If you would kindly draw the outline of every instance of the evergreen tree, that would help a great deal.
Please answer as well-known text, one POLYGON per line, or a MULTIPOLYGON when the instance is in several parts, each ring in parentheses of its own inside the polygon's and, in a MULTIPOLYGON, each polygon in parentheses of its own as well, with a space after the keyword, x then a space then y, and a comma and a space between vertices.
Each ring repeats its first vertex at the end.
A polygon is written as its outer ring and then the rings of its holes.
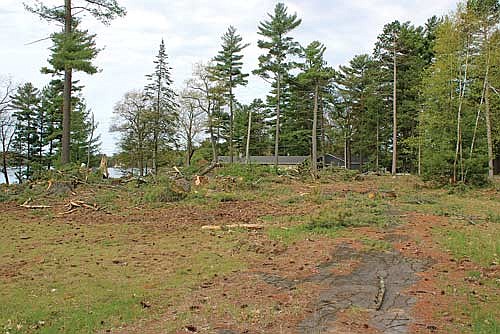
POLYGON ((312 172, 315 178, 316 177, 317 169, 317 156, 318 150, 317 146, 318 130, 318 116, 320 100, 320 94, 324 87, 328 85, 329 81, 333 78, 334 70, 328 67, 324 58, 324 52, 326 51, 326 47, 318 41, 314 41, 304 49, 305 61, 303 68, 303 72, 298 77, 299 82, 310 91, 314 101, 313 112, 312 132, 311 136, 312 140, 311 161, 312 172))
POLYGON ((371 91, 372 78, 370 70, 374 67, 371 57, 365 54, 354 57, 347 66, 340 66, 340 69, 336 76, 335 82, 341 98, 341 102, 338 106, 336 115, 343 130, 345 168, 351 168, 353 150, 356 150, 360 157, 364 157, 374 148, 372 144, 378 142, 377 138, 370 137, 369 135, 377 132, 377 115, 372 110, 369 98, 375 93, 371 91))
POLYGON ((63 89, 63 84, 62 80, 53 80, 41 91, 41 108, 45 114, 45 134, 42 139, 43 145, 47 148, 45 153, 47 170, 51 168, 57 159, 56 155, 60 150, 60 145, 62 134, 62 111, 63 101, 62 97, 63 89))
POLYGON ((421 27, 415 27, 408 22, 401 24, 398 20, 384 26, 384 31, 378 38, 374 53, 374 57, 380 70, 377 76, 379 81, 381 98, 385 101, 385 110, 392 109, 393 123, 392 129, 393 134, 390 143, 392 154, 392 174, 396 173, 398 165, 407 171, 412 171, 415 159, 405 142, 409 138, 416 135, 418 114, 421 109, 420 88, 424 70, 429 64, 431 54, 427 48, 433 44, 425 40, 425 30, 421 27), (402 160, 402 164, 397 163, 402 160))
POLYGON ((247 79, 248 75, 242 72, 243 62, 242 64, 243 55, 240 53, 250 44, 242 44, 243 38, 236 33, 236 28, 230 26, 227 31, 222 37, 222 49, 214 59, 214 66, 212 70, 214 79, 220 82, 222 87, 224 96, 229 100, 229 148, 230 162, 233 163, 234 118, 233 107, 235 97, 234 96, 234 89, 239 86, 244 86, 248 83, 247 79))
POLYGON ((53 50, 53 66, 56 71, 64 71, 63 116, 62 138, 61 161, 64 165, 70 162, 71 109, 72 81, 73 70, 82 71, 93 74, 95 67, 89 65, 92 59, 96 57, 97 51, 93 42, 93 37, 89 36, 87 32, 77 30, 78 19, 75 16, 74 11, 78 9, 78 13, 85 13, 90 15, 104 23, 107 24, 116 17, 125 15, 125 9, 119 6, 117 0, 64 0, 64 5, 60 5, 48 6, 37 0, 35 5, 24 3, 26 9, 44 19, 64 24, 63 33, 57 33, 53 35, 54 46, 53 50))
POLYGON ((38 133, 37 114, 39 113, 40 105, 40 101, 39 90, 30 83, 27 83, 18 88, 15 94, 12 98, 11 106, 14 111, 14 116, 16 120, 16 133, 14 137, 15 147, 19 150, 18 153, 20 157, 22 157, 25 163, 20 164, 26 166, 26 170, 23 174, 28 180, 32 175, 33 171, 32 168, 33 158, 37 155, 40 148, 38 133))
POLYGON ((289 59, 291 57, 299 55, 301 50, 298 42, 294 41, 288 34, 301 24, 301 20, 297 18, 297 14, 288 15, 286 6, 282 3, 278 3, 275 7, 274 14, 269 14, 269 20, 261 22, 258 28, 258 34, 265 38, 258 41, 258 47, 267 51, 267 53, 259 57, 259 68, 252 72, 267 80, 271 79, 275 85, 275 100, 273 104, 276 110, 275 143, 275 168, 277 171, 278 165, 280 124, 280 112, 282 101, 283 80, 290 70, 297 66, 295 62, 289 59))
POLYGON ((86 103, 83 98, 81 98, 73 104, 72 120, 73 119, 71 131, 71 160, 79 164, 88 162, 88 155, 93 156, 98 153, 100 146, 100 136, 95 136, 91 135, 95 132, 97 125, 91 121, 91 110, 87 109, 86 103))
POLYGON ((266 120, 268 112, 266 106, 261 99, 254 99, 250 105, 240 104, 236 104, 235 115, 235 145, 237 153, 242 156, 244 155, 246 163, 250 163, 249 157, 255 155, 269 155, 271 151, 271 139, 269 135, 270 128, 266 120))
POLYGON ((168 57, 166 53, 164 41, 162 39, 157 57, 154 63, 155 67, 153 73, 146 76, 149 82, 145 89, 145 93, 150 102, 151 106, 150 120, 152 128, 153 160, 153 171, 157 174, 158 162, 158 155, 161 143, 173 142, 176 130, 175 126, 177 117, 176 107, 177 105, 175 101, 176 94, 172 88, 171 69, 168 64, 168 57))

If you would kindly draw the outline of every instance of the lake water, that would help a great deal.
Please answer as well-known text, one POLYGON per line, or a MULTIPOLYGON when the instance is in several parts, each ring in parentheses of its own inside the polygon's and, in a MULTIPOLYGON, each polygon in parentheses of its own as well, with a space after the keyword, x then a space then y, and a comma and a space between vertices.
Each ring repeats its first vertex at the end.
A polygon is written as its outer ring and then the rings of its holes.
MULTIPOLYGON (((129 171, 116 168, 108 168, 108 170, 110 178, 119 178, 127 174, 129 171)), ((8 171, 9 181, 12 184, 18 183, 18 180, 15 174, 19 170, 16 168, 8 168, 7 171, 8 171)), ((0 168, 0 184, 4 184, 5 182, 5 178, 3 172, 2 173, 0 168)))

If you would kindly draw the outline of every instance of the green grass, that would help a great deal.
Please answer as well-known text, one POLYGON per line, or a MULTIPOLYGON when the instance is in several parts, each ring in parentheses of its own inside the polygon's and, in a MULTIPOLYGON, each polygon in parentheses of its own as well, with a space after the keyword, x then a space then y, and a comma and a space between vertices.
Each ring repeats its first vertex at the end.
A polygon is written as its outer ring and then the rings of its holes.
POLYGON ((500 247, 500 230, 495 225, 484 228, 467 228, 447 230, 438 230, 437 235, 438 239, 447 249, 451 250, 456 258, 469 258, 476 263, 485 266, 489 266, 494 262, 499 263, 500 247))
POLYGON ((206 234, 200 231, 159 233, 146 225, 122 223, 118 224, 103 223, 80 225, 33 215, 38 221, 20 222, 4 215, 0 217, 0 269, 14 273, 12 277, 1 275, 0 280, 0 328, 11 333, 92 333, 129 323, 141 318, 148 318, 159 314, 169 303, 181 300, 189 291, 205 281, 244 268, 244 262, 230 251, 235 241, 230 238, 215 238, 207 242, 206 234), (145 309, 140 305, 143 300, 152 301, 152 309, 145 309))
MULTIPOLYGON (((372 200, 363 195, 353 193, 349 194, 342 198, 336 198, 332 195, 325 195, 320 190, 315 190, 308 196, 303 196, 300 201, 305 202, 306 200, 321 206, 318 211, 305 216, 264 217, 264 220, 271 222, 274 226, 268 228, 267 233, 271 239, 281 241, 287 244, 305 238, 309 235, 324 235, 332 237, 338 237, 340 232, 350 228, 354 228, 370 226, 379 227, 385 227, 397 222, 396 218, 390 216, 388 212, 389 207, 387 203, 381 200, 372 200)), ((298 196, 292 196, 287 199, 293 203, 300 200, 298 196)), ((288 202, 281 202, 287 206, 288 202)))
POLYGON ((474 334, 496 334, 500 333, 500 321, 498 317, 493 312, 489 312, 482 310, 475 310, 472 314, 472 330, 474 334))

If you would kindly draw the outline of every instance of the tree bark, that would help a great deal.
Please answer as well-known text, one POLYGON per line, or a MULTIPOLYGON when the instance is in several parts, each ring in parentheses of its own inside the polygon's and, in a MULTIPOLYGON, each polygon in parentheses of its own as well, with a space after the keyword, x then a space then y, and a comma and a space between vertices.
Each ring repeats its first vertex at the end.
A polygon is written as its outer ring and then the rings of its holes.
POLYGON ((394 45, 393 54, 393 146, 392 169, 392 175, 396 175, 397 169, 397 65, 396 60, 397 62, 396 40, 396 36, 394 33, 394 38, 393 47, 394 45))
POLYGON ((461 126, 462 118, 462 112, 463 100, 465 95, 466 83, 467 85, 469 58, 469 40, 467 39, 467 47, 465 63, 464 76, 463 80, 460 84, 459 104, 457 112, 457 129, 456 148, 454 164, 453 171, 453 182, 456 183, 457 181, 457 165, 460 161, 461 171, 461 180, 464 181, 463 161, 462 146, 462 130, 461 126))
POLYGON ((376 134, 376 159, 375 164, 376 172, 379 172, 380 168, 379 167, 379 117, 377 112, 376 134))
POLYGON ((312 171, 313 176, 316 178, 317 174, 317 134, 318 112, 318 104, 319 90, 319 86, 316 82, 314 100, 313 121, 312 136, 312 159, 311 163, 312 171))
MULTIPOLYGON (((72 69, 69 65, 65 65, 64 78, 63 105, 63 121, 62 138, 61 142, 62 146, 61 155, 61 163, 66 164, 70 163, 70 140, 71 130, 70 132, 71 124, 71 102, 72 80, 72 69)), ((72 19, 71 0, 65 0, 65 30, 64 30, 66 39, 69 40, 71 36, 72 30, 72 19)))
MULTIPOLYGON (((475 145, 479 123, 481 111, 481 109, 485 101, 485 98, 486 92, 489 88, 488 89, 489 67, 489 54, 488 54, 486 66, 486 70, 485 75, 483 82, 483 88, 479 107, 476 116, 475 125, 471 144, 469 156, 469 161, 473 160, 472 159, 475 145)), ((468 171, 468 167, 465 172, 465 178, 467 177, 468 171)))
POLYGON ((277 109, 276 122, 275 143, 275 169, 276 173, 278 172, 279 158, 279 146, 280 124, 280 102, 281 84, 281 73, 278 74, 277 89, 277 109))
POLYGON ((91 116, 91 132, 88 145, 87 158, 87 168, 90 168, 91 150, 91 147, 94 135, 95 128, 95 124, 94 113, 92 113, 91 116))
POLYGON ((490 107, 489 92, 490 88, 488 86, 485 93, 485 112, 486 130, 487 134, 488 154, 488 165, 489 167, 488 172, 488 176, 491 181, 494 177, 494 163, 493 144, 492 133, 491 118, 490 107))
POLYGON ((325 127, 325 119, 324 115, 323 102, 321 97, 321 104, 319 105, 319 109, 321 117, 321 154, 323 158, 323 160, 326 154, 326 146, 325 127))
POLYGON ((213 163, 217 163, 218 157, 216 145, 216 141, 213 126, 213 117, 211 112, 208 113, 209 127, 210 137, 211 141, 212 151, 212 161, 213 163))
POLYGON ((253 110, 249 109, 248 122, 247 136, 246 145, 246 164, 249 164, 250 162, 250 138, 251 134, 252 118, 252 111, 253 110))
POLYGON ((232 76, 230 76, 229 81, 229 85, 230 105, 230 135, 229 139, 230 159, 230 163, 233 164, 234 162, 234 149, 233 145, 234 127, 234 120, 233 107, 232 82, 232 76))

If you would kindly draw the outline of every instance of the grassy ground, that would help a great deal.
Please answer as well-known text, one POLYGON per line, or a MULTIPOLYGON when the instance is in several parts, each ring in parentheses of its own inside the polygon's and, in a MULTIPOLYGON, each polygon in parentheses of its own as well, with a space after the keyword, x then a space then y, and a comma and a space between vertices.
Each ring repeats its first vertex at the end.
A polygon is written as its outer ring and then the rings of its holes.
MULTIPOLYGON (((89 333, 145 324, 160 318, 169 320, 158 325, 164 333, 173 333, 196 322, 205 322, 197 331, 209 333, 215 320, 254 324, 258 329, 274 322, 294 321, 304 316, 307 304, 291 302, 285 306, 255 298, 255 302, 236 306, 223 297, 224 283, 236 290, 245 287, 236 277, 244 277, 286 250, 287 261, 301 262, 308 250, 314 254, 307 241, 314 239, 329 245, 340 239, 356 240, 366 249, 385 251, 394 246, 372 234, 406 225, 415 214, 440 218, 444 223, 432 229, 432 246, 453 258, 449 271, 458 270, 457 264, 467 262, 465 277, 449 285, 450 275, 441 271, 434 284, 453 298, 449 305, 435 312, 436 320, 445 315, 455 320, 438 326, 449 333, 500 333, 500 280, 498 268, 500 260, 500 198, 498 185, 485 189, 457 192, 452 189, 432 189, 413 177, 371 177, 355 182, 350 175, 324 175, 319 183, 269 175, 261 168, 250 171, 235 169, 222 171, 207 184, 196 188, 185 198, 173 203, 160 203, 162 189, 126 187, 93 189, 79 188, 73 197, 105 208, 100 211, 81 209, 72 214, 62 215, 68 196, 33 197, 34 202, 49 204, 53 207, 45 210, 30 210, 17 206, 29 197, 43 194, 43 188, 16 191, 3 189, 0 220, 0 333, 89 333), (233 223, 258 223, 267 226, 261 234, 240 230, 212 232, 202 230, 201 225, 223 225, 233 223), (395 191, 397 198, 385 197, 387 191, 395 191)), ((311 262, 321 263, 320 255, 311 255, 311 262)), ((236 300, 245 298, 233 291, 236 300)))

